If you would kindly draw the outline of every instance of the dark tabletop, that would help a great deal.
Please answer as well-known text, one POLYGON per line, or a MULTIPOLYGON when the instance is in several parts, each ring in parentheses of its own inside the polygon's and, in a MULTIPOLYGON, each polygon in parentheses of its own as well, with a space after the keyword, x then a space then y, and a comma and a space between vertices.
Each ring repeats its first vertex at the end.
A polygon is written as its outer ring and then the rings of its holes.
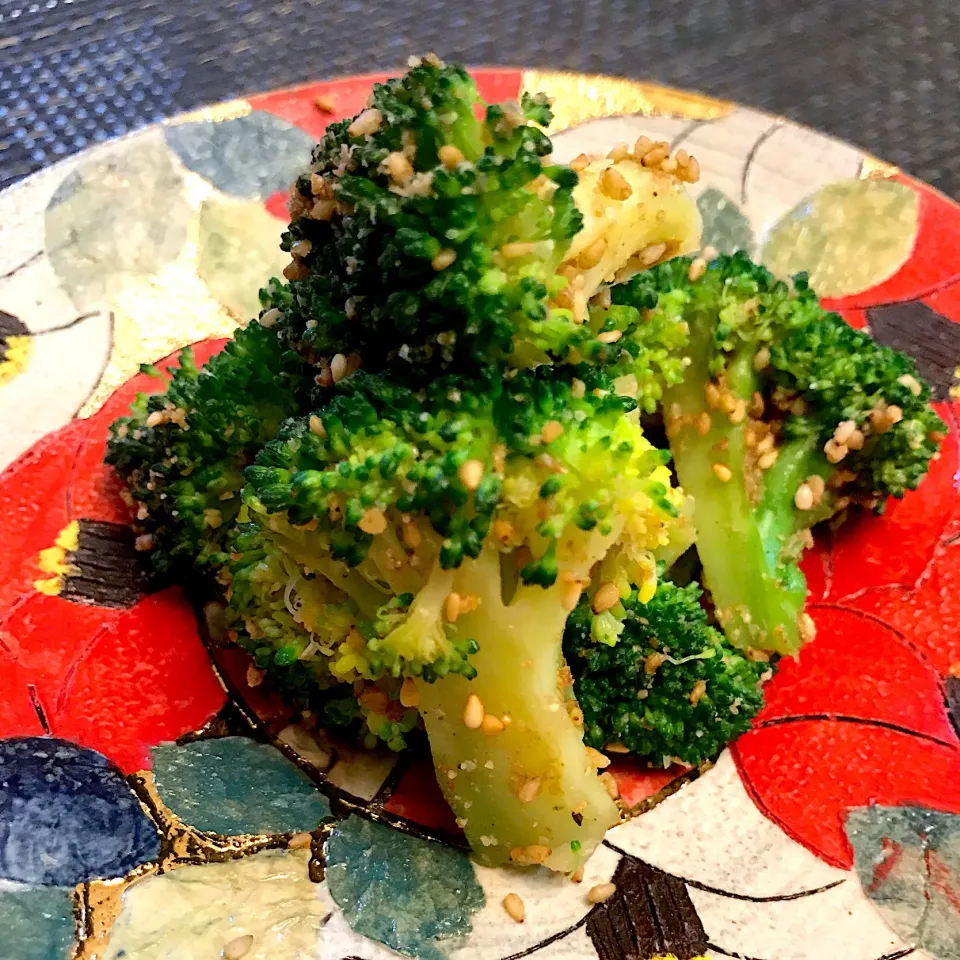
POLYGON ((620 74, 697 90, 778 113, 852 141, 960 198, 960 2, 954 0, 456 0, 0 0, 0 187, 88 145, 199 105, 299 82, 380 69, 401 68, 409 55, 432 51, 466 63, 538 66, 620 74))

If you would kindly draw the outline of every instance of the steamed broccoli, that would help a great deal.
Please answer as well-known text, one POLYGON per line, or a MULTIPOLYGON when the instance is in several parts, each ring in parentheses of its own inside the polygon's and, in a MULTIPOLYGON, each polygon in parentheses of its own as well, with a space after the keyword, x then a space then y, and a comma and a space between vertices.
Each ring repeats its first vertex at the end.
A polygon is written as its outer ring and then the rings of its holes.
POLYGON ((584 717, 584 742, 599 751, 611 744, 665 766, 674 760, 693 765, 715 756, 725 744, 747 730, 763 703, 761 684, 771 667, 765 662, 747 659, 707 622, 707 616, 699 601, 700 589, 695 582, 683 588, 663 580, 650 600, 643 604, 635 590, 609 609, 597 591, 582 599, 567 623, 563 643, 565 656, 573 674, 575 693, 584 717), (614 621, 623 631, 612 639, 607 632, 614 621))
POLYGON ((357 117, 331 125, 290 193, 291 223, 282 245, 294 255, 285 272, 288 284, 276 282, 264 294, 263 321, 273 324, 312 362, 318 365, 322 382, 338 381, 350 363, 414 383, 441 369, 469 372, 492 363, 524 368, 575 354, 594 334, 582 327, 588 298, 640 249, 667 256, 695 245, 700 222, 679 178, 628 159, 592 163, 577 198, 586 209, 589 229, 577 238, 584 218, 574 197, 579 175, 572 168, 551 162, 551 143, 540 127, 550 121, 550 109, 545 96, 524 94, 519 104, 483 105, 469 74, 429 56, 402 77, 375 85, 367 106, 357 117), (633 199, 609 186, 613 175, 633 199))
POLYGON ((690 543, 682 495, 671 487, 665 456, 643 438, 631 400, 617 395, 610 382, 587 370, 582 381, 567 367, 501 377, 441 378, 417 393, 360 371, 342 381, 329 405, 286 425, 248 470, 242 519, 256 524, 283 571, 263 569, 267 580, 286 583, 297 597, 284 605, 305 634, 259 627, 262 658, 298 659, 324 677, 371 682, 391 677, 400 684, 400 702, 420 706, 441 785, 480 859, 485 863, 545 862, 554 869, 572 871, 593 849, 618 814, 583 745, 579 714, 561 661, 564 623, 601 560, 606 576, 653 593, 658 557, 676 555, 690 543))
POLYGON ((918 484, 944 436, 945 426, 929 405, 930 393, 909 357, 879 344, 821 307, 802 275, 790 287, 741 254, 717 258, 703 272, 688 258, 677 258, 612 289, 612 302, 637 308, 653 323, 674 327, 689 336, 682 384, 668 384, 664 395, 665 424, 679 479, 696 504, 697 547, 718 618, 735 645, 793 654, 812 633, 813 624, 803 610, 807 587, 798 564, 813 525, 857 504, 881 510, 886 496, 900 497, 918 484))
POLYGON ((136 521, 145 538, 139 542, 149 548, 149 561, 158 574, 223 560, 222 543, 239 508, 243 471, 266 441, 274 437, 282 421, 309 408, 314 382, 309 367, 270 331, 256 323, 236 333, 233 339, 199 371, 188 347, 181 352, 179 366, 165 392, 138 395, 129 415, 112 424, 105 458, 125 482, 137 506, 136 521))

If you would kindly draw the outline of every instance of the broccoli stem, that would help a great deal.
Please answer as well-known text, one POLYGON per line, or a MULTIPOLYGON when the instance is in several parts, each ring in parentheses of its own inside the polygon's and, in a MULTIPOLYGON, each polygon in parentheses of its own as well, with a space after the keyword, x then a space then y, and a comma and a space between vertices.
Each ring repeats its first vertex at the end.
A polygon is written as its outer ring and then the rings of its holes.
POLYGON ((620 815, 584 749, 582 729, 566 706, 573 691, 562 675, 562 635, 569 612, 561 601, 564 585, 559 581, 551 587, 519 586, 510 605, 504 605, 501 595, 500 557, 495 549, 487 546, 478 559, 466 561, 457 572, 455 589, 478 596, 478 609, 455 620, 458 632, 479 642, 479 651, 472 659, 478 675, 469 681, 460 676, 447 676, 431 684, 420 683, 420 710, 424 719, 441 788, 464 829, 478 862, 491 866, 507 863, 544 863, 553 870, 570 873, 585 861, 620 815), (479 699, 489 732, 466 725, 465 709, 470 695, 479 699))
MULTIPOLYGON (((749 647, 792 654, 801 646, 800 622, 806 595, 805 579, 789 549, 789 539, 798 531, 798 518, 793 503, 793 490, 812 470, 812 452, 803 441, 782 452, 774 469, 762 477, 747 464, 746 419, 734 424, 724 412, 709 408, 703 386, 712 382, 707 360, 711 345, 708 333, 691 340, 691 361, 683 383, 666 391, 666 408, 680 414, 681 427, 671 430, 670 444, 681 486, 694 498, 698 551, 703 567, 704 580, 713 597, 718 618, 731 642, 741 648, 749 647), (704 412, 710 416, 711 428, 704 435, 694 425, 704 412)), ((726 369, 724 385, 732 394, 748 403, 760 384, 753 368, 753 350, 746 348, 733 357, 726 369)))

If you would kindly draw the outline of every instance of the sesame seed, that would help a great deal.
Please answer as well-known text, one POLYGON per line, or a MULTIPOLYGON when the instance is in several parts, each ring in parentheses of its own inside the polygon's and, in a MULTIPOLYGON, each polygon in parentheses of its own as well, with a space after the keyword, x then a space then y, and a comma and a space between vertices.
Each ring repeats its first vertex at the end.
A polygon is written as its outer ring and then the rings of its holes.
POLYGON ((839 423, 834 431, 833 438, 837 444, 846 444, 853 432, 857 429, 857 423, 853 420, 846 420, 839 423))
POLYGON ((304 849, 311 846, 312 836, 309 832, 300 832, 291 836, 287 843, 287 849, 304 849))
POLYGON ((334 383, 338 383, 348 373, 346 356, 341 353, 336 353, 332 359, 330 365, 330 372, 334 383))
POLYGON ((484 468, 483 462, 475 458, 464 462, 458 470, 458 477, 467 489, 472 491, 478 488, 483 478, 484 468))
POLYGON ((314 98, 314 106, 323 113, 331 113, 335 111, 336 107, 336 97, 332 94, 320 94, 314 98))
POLYGON ((223 947, 222 954, 224 960, 240 960, 248 954, 253 945, 254 939, 253 934, 248 934, 237 937, 230 941, 223 947))
POLYGON ((446 169, 451 170, 455 168, 466 159, 464 155, 455 145, 447 144, 440 147, 438 154, 439 159, 441 163, 446 169))
POLYGON ((601 260, 607 248, 607 240, 605 236, 601 235, 581 251, 577 257, 576 261, 577 265, 580 269, 587 270, 596 266, 601 260))
POLYGON ((628 747, 622 743, 617 741, 613 741, 605 744, 604 749, 607 753, 611 753, 624 755, 629 753, 630 751, 628 747))
POLYGON ((325 438, 327 435, 322 419, 318 415, 314 414, 309 417, 309 429, 314 435, 320 438, 325 438))
POLYGON ((361 112, 353 122, 348 126, 347 131, 348 135, 352 137, 357 137, 366 136, 374 133, 380 128, 383 118, 380 110, 373 108, 368 108, 361 112))
POLYGON ((266 328, 274 327, 282 315, 281 311, 276 308, 271 308, 263 313, 259 320, 260 325, 266 328))
POLYGON ((840 463, 848 453, 848 449, 846 445, 837 443, 835 439, 832 438, 824 444, 823 450, 828 460, 832 463, 840 463))
POLYGON ((706 411, 702 411, 696 419, 695 423, 697 431, 701 436, 705 436, 710 432, 712 425, 712 420, 710 414, 706 411))
POLYGON ((561 596, 561 604, 564 609, 571 612, 578 604, 582 591, 582 586, 579 581, 572 581, 562 585, 561 596))
POLYGON ((728 466, 718 463, 714 463, 711 468, 716 478, 723 483, 729 482, 732 478, 732 471, 728 466))
POLYGON ((438 272, 445 269, 454 263, 457 258, 456 251, 447 248, 441 250, 432 258, 431 263, 432 268, 438 272))
POLYGON ((504 908, 510 917, 518 923, 523 923, 525 919, 525 907, 524 902, 520 896, 512 892, 506 895, 503 900, 503 904, 504 908))
POLYGON ((612 344, 618 341, 622 338, 623 332, 620 330, 611 330, 597 334, 596 339, 600 342, 606 344, 612 344))
POLYGON ((904 374, 898 378, 898 382, 909 389, 913 396, 919 396, 922 391, 922 386, 916 378, 909 374, 904 374))
POLYGON ((701 168, 697 159, 690 155, 682 166, 682 179, 686 182, 691 183, 695 183, 700 179, 701 173, 701 168))
POLYGON ((587 894, 588 901, 592 904, 598 904, 607 900, 616 893, 617 888, 614 883, 608 882, 609 883, 598 884, 590 888, 587 894))
POLYGON ((414 168, 407 156, 401 152, 395 151, 388 154, 383 164, 383 168, 391 180, 400 185, 408 183, 412 178, 415 172, 414 168))
POLYGON ((612 582, 605 582, 599 586, 593 597, 592 606, 594 613, 599 614, 609 609, 615 605, 620 601, 620 594, 618 586, 612 582))
POLYGON ((819 502, 825 492, 826 486, 824 479, 819 474, 814 474, 806 479, 806 484, 810 489, 813 495, 815 503, 819 502))
POLYGON ((661 259, 667 251, 667 243, 656 243, 649 245, 640 251, 639 257, 644 266, 651 266, 661 259))
POLYGON ((762 454, 759 458, 758 463, 758 467, 763 471, 771 469, 777 462, 779 455, 779 450, 773 449, 762 454))
POLYGON ((713 409, 719 409, 720 405, 720 392, 718 386, 710 380, 704 385, 705 398, 709 407, 713 409))
POLYGON ((598 769, 604 769, 610 765, 610 758, 606 756, 601 752, 591 747, 586 747, 587 757, 591 765, 598 769))
POLYGON ((571 396, 577 399, 581 399, 585 396, 586 388, 585 383, 579 379, 573 379, 571 386, 571 396))
POLYGON ((616 800, 620 795, 619 787, 616 780, 610 772, 606 771, 599 775, 599 779, 604 786, 611 799, 616 800))
POLYGON ((712 261, 718 257, 718 251, 716 247, 711 244, 709 244, 702 249, 701 254, 708 262, 712 261))
POLYGON ((494 736, 498 735, 504 731, 505 725, 501 719, 491 714, 485 714, 480 726, 481 732, 488 736, 494 736))
POLYGON ((309 274, 309 269, 300 260, 294 259, 283 268, 283 276, 288 280, 294 281, 306 278, 309 274))
POLYGON ((485 715, 483 705, 479 697, 475 694, 470 694, 466 700, 462 717, 464 725, 470 729, 480 729, 485 715))
POLYGON ((582 153, 572 160, 569 165, 571 169, 578 173, 586 169, 590 163, 590 159, 586 154, 582 153))
POLYGON ((501 256, 505 259, 509 260, 521 258, 529 255, 534 252, 536 248, 536 244, 532 242, 512 242, 503 245, 499 251, 501 256))
POLYGON ((308 256, 312 249, 312 244, 310 240, 306 239, 302 239, 292 244, 290 252, 295 257, 302 258, 308 256))
POLYGON ((798 622, 798 630, 800 637, 803 642, 808 642, 814 638, 816 634, 816 628, 813 619, 808 613, 805 612, 800 615, 798 622))
POLYGON ((749 412, 752 417, 757 418, 761 417, 765 410, 765 403, 762 394, 756 391, 752 394, 749 412))
POLYGON ((621 162, 626 159, 630 154, 630 146, 625 142, 620 142, 608 153, 607 158, 615 162, 621 162))
POLYGON ((134 547, 137 552, 146 552, 152 550, 154 542, 152 534, 144 534, 137 537, 134 542, 134 547))
POLYGON ((728 413, 728 418, 732 424, 737 425, 743 422, 747 414, 747 410, 746 401, 739 397, 735 402, 733 409, 728 413))
POLYGON ((665 142, 657 142, 650 150, 646 152, 642 159, 643 166, 650 168, 659 167, 669 155, 669 145, 665 142))
POLYGON ((707 267, 707 261, 702 257, 696 257, 691 263, 688 272, 688 279, 692 282, 696 282, 705 274, 707 267))
POLYGON ((371 535, 378 535, 385 531, 387 524, 386 516, 383 510, 376 508, 370 508, 364 514, 357 526, 364 532, 371 535))
POLYGON ((327 198, 321 198, 316 201, 311 208, 309 215, 311 219, 326 221, 331 220, 337 208, 334 200, 327 198))
POLYGON ((407 708, 417 707, 419 703, 419 692, 415 681, 411 676, 404 679, 399 694, 399 698, 401 705, 407 708))
POLYGON ((901 422, 903 418, 902 409, 896 405, 889 405, 886 410, 888 423, 892 425, 901 422))
POLYGON ((706 693, 707 681, 702 679, 695 682, 694 686, 689 696, 690 703, 695 707, 706 693))
POLYGON ((847 440, 847 446, 849 450, 856 451, 862 450, 865 443, 865 437, 863 433, 860 429, 856 429, 851 434, 847 440))
POLYGON ((525 781, 518 792, 518 798, 523 803, 531 802, 539 795, 542 783, 540 777, 536 777, 525 781))
POLYGON ((812 509, 814 505, 814 499, 813 492, 807 483, 801 483, 795 492, 794 501, 797 509, 803 511, 808 511, 812 509))
POLYGON ((421 544, 422 536, 416 521, 408 517, 403 520, 401 533, 404 545, 411 549, 415 549, 421 544))
POLYGON ((543 439, 544 443, 551 443, 562 435, 564 429, 562 424, 556 420, 550 420, 545 423, 541 431, 541 435, 543 439))
POLYGON ((611 167, 604 169, 599 178, 598 184, 600 192, 611 199, 621 201, 628 199, 633 193, 632 187, 620 171, 611 167))
POLYGON ((637 140, 634 145, 633 154, 636 160, 641 161, 654 146, 654 142, 648 136, 642 135, 637 140))
POLYGON ((458 618, 461 612, 461 598, 459 593, 455 592, 451 592, 447 596, 444 603, 444 615, 448 622, 454 623, 458 618))
POLYGON ((648 654, 644 661, 644 668, 647 675, 654 675, 661 665, 667 660, 667 656, 661 652, 656 651, 648 654))

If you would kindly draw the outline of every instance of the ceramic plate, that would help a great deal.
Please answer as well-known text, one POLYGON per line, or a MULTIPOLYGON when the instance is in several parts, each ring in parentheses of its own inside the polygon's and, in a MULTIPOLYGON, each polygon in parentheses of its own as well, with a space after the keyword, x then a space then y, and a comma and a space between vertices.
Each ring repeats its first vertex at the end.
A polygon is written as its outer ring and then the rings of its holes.
POLYGON ((722 251, 745 248, 784 274, 807 270, 829 306, 879 340, 914 354, 952 431, 920 492, 818 544, 805 561, 817 638, 798 661, 783 662, 754 728, 709 766, 651 771, 625 762, 615 769, 622 796, 637 816, 611 831, 580 886, 539 872, 479 869, 467 857, 425 758, 363 752, 333 741, 262 690, 242 653, 217 644, 216 609, 194 611, 177 588, 148 583, 137 569, 128 514, 102 458, 107 427, 138 391, 158 389, 138 368, 195 341, 202 359, 254 311, 258 286, 285 265, 279 246, 286 188, 328 122, 359 111, 374 77, 353 78, 261 95, 180 117, 52 166, 0 196, 0 831, 0 955, 20 958, 293 958, 385 960, 399 953, 428 960, 738 958, 758 960, 956 960, 960 955, 960 522, 960 207, 852 146, 733 104, 616 79, 500 69, 477 72, 481 92, 491 102, 542 89, 557 98, 555 157, 564 160, 646 134, 696 155, 704 175, 694 191, 709 242, 722 251), (501 904, 510 890, 526 901, 526 923, 510 921, 501 904), (585 890, 613 878, 618 893, 601 905, 588 904, 585 890))

